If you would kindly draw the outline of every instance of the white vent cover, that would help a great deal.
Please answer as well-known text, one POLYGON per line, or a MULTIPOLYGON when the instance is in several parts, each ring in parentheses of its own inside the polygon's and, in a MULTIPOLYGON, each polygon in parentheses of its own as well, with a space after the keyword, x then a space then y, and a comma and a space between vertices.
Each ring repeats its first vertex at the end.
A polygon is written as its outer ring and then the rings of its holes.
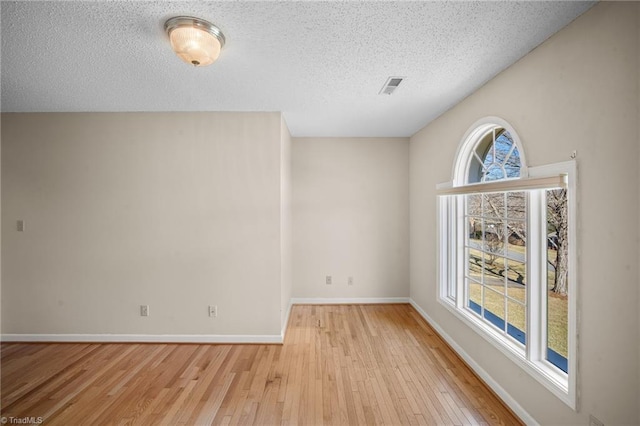
POLYGON ((383 94, 390 95, 397 89, 400 84, 404 79, 404 77, 389 77, 387 81, 385 83, 379 94, 383 94))

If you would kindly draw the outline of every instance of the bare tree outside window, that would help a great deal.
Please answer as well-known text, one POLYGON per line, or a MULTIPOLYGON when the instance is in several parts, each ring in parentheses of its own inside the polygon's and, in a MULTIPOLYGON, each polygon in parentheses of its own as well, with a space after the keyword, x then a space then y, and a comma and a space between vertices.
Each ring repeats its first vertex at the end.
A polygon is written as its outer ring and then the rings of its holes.
POLYGON ((555 252, 555 256, 548 254, 548 261, 552 266, 554 270, 552 292, 565 296, 568 292, 568 220, 567 199, 567 189, 547 190, 547 211, 548 233, 548 249, 555 252))

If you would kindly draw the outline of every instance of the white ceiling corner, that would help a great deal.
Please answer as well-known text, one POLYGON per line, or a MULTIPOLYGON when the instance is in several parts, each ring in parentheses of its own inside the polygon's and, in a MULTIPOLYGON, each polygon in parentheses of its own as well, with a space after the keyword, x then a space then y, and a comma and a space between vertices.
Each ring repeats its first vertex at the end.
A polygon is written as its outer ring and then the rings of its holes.
POLYGON ((1 1, 1 110, 5 112, 94 111, 282 111, 293 136, 410 136, 591 7, 595 2, 567 1, 529 2, 426 2, 240 1, 203 2, 199 1, 95 1, 1 1), (228 41, 217 63, 200 69, 187 66, 174 55, 162 28, 166 19, 179 15, 190 15, 209 20, 222 29, 228 41), (389 76, 407 77, 392 96, 377 94, 389 76))

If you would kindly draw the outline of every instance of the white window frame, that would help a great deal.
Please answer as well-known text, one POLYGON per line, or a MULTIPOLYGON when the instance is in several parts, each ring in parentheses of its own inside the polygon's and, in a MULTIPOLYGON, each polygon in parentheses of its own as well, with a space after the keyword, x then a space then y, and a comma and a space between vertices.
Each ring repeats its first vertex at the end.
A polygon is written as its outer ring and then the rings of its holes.
POLYGON ((577 410, 577 322, 576 195, 576 162, 571 161, 530 168, 525 167, 524 153, 517 134, 505 121, 495 117, 489 117, 474 124, 462 140, 454 168, 453 181, 438 185, 438 227, 439 231, 438 288, 437 298, 440 303, 570 407, 577 410), (527 294, 526 347, 507 338, 470 310, 466 305, 464 278, 464 260, 464 193, 473 193, 496 188, 500 190, 523 190, 528 192, 528 204, 527 211, 529 235, 537 230, 539 238, 527 238, 527 294), (568 375, 546 360, 547 339, 546 314, 547 293, 546 281, 541 278, 542 271, 546 271, 546 215, 543 218, 544 188, 558 187, 559 179, 565 179, 568 201, 569 274, 568 279, 568 375), (498 125, 510 132, 518 149, 523 165, 520 178, 477 184, 466 184, 466 175, 470 158, 480 135, 485 134, 488 128, 498 125))

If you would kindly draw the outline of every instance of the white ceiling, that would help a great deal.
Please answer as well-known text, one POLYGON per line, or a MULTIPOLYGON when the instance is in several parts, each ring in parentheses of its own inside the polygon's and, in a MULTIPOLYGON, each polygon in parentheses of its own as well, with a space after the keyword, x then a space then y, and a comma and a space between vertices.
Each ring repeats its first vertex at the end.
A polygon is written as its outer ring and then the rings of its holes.
POLYGON ((465 97, 588 9, 594 2, 328 2, 287 1, 169 2, 155 1, 13 2, 1 1, 1 108, 3 112, 91 111, 282 111, 293 136, 409 136, 465 97), (179 60, 172 52, 162 26, 170 16, 189 15, 209 20, 221 28, 228 40, 219 60, 209 67, 193 68, 179 60), (377 94, 389 76, 403 76, 407 78, 392 96, 377 94))

